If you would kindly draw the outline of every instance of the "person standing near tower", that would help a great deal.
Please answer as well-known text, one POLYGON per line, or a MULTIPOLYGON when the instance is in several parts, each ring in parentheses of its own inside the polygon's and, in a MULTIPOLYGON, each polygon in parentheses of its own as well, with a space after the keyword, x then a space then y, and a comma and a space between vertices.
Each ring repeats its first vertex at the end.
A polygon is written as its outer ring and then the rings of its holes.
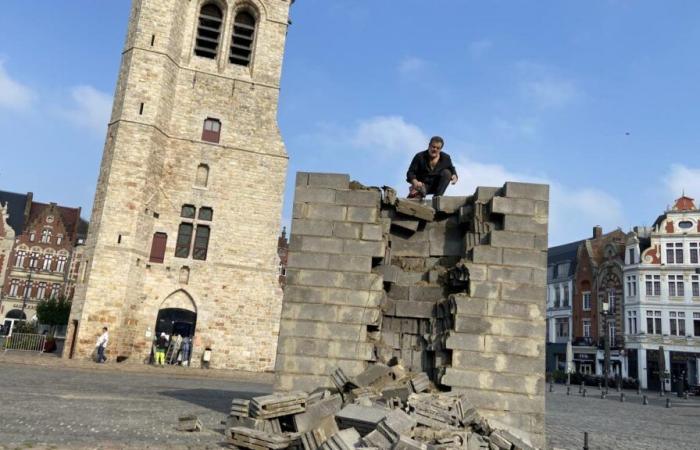
POLYGON ((434 136, 430 139, 428 149, 418 153, 414 157, 407 172, 407 182, 411 184, 408 197, 421 199, 428 194, 439 196, 443 195, 449 184, 455 184, 458 179, 457 173, 449 155, 442 151, 444 144, 443 138, 439 136, 434 136))

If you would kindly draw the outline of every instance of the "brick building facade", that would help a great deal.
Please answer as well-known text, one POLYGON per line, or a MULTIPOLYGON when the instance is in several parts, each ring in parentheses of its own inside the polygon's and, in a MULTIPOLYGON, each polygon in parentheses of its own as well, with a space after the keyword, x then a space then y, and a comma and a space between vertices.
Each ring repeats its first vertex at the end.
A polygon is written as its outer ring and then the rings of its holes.
POLYGON ((99 175, 86 250, 87 271, 77 287, 64 357, 88 358, 103 326, 110 327, 108 357, 135 362, 148 361, 154 335, 161 332, 193 336, 192 363, 198 365, 205 348, 212 349, 211 367, 261 371, 274 367, 282 295, 278 279, 277 245, 288 157, 277 124, 277 106, 290 0, 208 1, 134 0, 99 175))
POLYGON ((75 281, 81 266, 82 245, 87 229, 87 223, 80 218, 81 208, 66 207, 51 203, 47 204, 34 201, 32 193, 21 194, 0 191, 0 201, 3 217, 0 226, 0 245, 2 261, 2 284, 0 306, 0 316, 9 319, 32 319, 35 315, 36 304, 41 300, 61 296, 72 298, 75 281))

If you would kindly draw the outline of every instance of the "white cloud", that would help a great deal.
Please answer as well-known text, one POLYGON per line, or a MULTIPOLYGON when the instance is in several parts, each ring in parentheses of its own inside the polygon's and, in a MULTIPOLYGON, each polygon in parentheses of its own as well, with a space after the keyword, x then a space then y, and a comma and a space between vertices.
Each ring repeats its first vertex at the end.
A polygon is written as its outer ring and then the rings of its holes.
POLYGON ((18 111, 25 111, 31 108, 37 97, 37 95, 28 87, 13 79, 7 72, 4 67, 4 61, 0 60, 0 108, 5 108, 18 111))
POLYGON ((561 76, 555 68, 526 61, 516 64, 517 71, 520 75, 519 87, 522 95, 527 99, 535 103, 535 105, 541 108, 560 108, 569 104, 577 100, 583 95, 581 89, 574 80, 561 76))
POLYGON ((700 168, 693 168, 680 164, 672 164, 669 169, 668 173, 664 177, 664 182, 670 199, 675 199, 679 197, 684 193, 689 196, 697 199, 700 194, 700 168))
POLYGON ((82 86, 77 86, 71 89, 71 98, 73 102, 73 106, 66 108, 60 108, 59 114, 73 123, 77 126, 87 128, 97 133, 104 133, 110 117, 112 104, 112 96, 102 92, 91 86, 84 85, 82 86))
POLYGON ((510 120, 498 117, 493 120, 493 127, 500 133, 511 136, 522 137, 520 136, 529 137, 533 137, 538 133, 539 118, 526 118, 510 120))
POLYGON ((479 57, 483 55, 489 51, 493 46, 492 40, 485 39, 479 39, 481 40, 474 41, 470 43, 468 48, 469 52, 472 57, 479 57))
POLYGON ((371 149, 380 153, 391 153, 413 151, 423 145, 427 145, 428 136, 419 128, 415 125, 408 123, 401 116, 379 116, 360 121, 357 128, 353 134, 352 143, 355 147, 366 149, 371 149))
POLYGON ((399 63, 398 70, 401 75, 414 75, 420 73, 426 69, 429 64, 426 60, 416 57, 406 57, 399 63))

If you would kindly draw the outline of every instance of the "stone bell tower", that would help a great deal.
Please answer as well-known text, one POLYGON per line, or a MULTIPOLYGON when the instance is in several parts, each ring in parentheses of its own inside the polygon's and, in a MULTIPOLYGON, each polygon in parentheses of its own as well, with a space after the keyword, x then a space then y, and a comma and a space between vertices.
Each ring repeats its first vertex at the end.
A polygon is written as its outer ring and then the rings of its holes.
POLYGON ((205 348, 212 349, 211 366, 250 370, 273 369, 281 305, 281 292, 278 284, 276 244, 280 226, 287 157, 277 123, 277 106, 290 0, 133 0, 110 123, 107 132, 86 247, 86 262, 74 300, 64 357, 88 357, 103 326, 109 327, 110 337, 107 353, 112 360, 147 361, 155 333, 192 335, 191 365, 197 365, 205 348))

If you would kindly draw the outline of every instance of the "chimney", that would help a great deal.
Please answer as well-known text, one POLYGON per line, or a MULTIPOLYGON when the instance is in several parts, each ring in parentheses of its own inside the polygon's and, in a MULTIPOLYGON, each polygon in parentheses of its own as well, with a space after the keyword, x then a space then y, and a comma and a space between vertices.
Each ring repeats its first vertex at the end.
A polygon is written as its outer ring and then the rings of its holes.
POLYGON ((601 226, 599 225, 597 225, 593 227, 593 239, 596 239, 601 237, 603 233, 603 230, 601 226))

